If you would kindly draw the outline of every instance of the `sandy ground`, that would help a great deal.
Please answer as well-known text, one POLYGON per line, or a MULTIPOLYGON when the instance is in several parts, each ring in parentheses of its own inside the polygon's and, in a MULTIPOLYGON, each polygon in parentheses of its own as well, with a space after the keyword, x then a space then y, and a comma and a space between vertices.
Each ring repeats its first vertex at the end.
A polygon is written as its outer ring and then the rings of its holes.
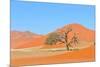
MULTIPOLYGON (((66 47, 56 48, 42 48, 42 46, 37 47, 28 48, 18 49, 11 49, 12 52, 11 53, 12 58, 23 57, 29 56, 32 55, 34 57, 38 57, 42 56, 40 57, 45 56, 49 56, 62 54, 66 52, 66 47)), ((77 47, 70 48, 72 47, 69 48, 75 51, 76 50, 78 50, 83 49, 87 47, 92 46, 90 45, 94 43, 91 42, 82 42, 78 44, 77 47), (88 45, 85 44, 89 43, 88 44, 88 45)), ((67 52, 69 52, 68 50, 67 52)), ((71 52, 71 51, 70 50, 70 52, 71 52)))
POLYGON ((21 49, 12 49, 11 52, 11 65, 16 66, 30 65, 45 64, 60 63, 65 63, 74 62, 89 61, 93 61, 95 60, 95 56, 93 55, 95 55, 95 51, 94 46, 92 42, 87 42, 89 43, 85 42, 82 42, 84 43, 80 42, 82 43, 77 46, 78 47, 70 48, 73 50, 67 51, 66 48, 45 48, 45 49, 40 47, 36 47, 21 49), (86 45, 87 44, 89 45, 86 45))

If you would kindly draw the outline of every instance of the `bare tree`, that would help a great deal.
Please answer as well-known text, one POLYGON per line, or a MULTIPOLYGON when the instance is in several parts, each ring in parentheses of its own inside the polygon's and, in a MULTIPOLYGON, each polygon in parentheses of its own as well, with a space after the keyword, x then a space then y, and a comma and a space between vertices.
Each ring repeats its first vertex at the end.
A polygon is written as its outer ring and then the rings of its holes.
POLYGON ((78 44, 78 40, 79 41, 76 33, 75 32, 73 36, 69 41, 68 34, 73 31, 72 30, 71 28, 67 28, 64 32, 63 34, 53 33, 52 32, 46 40, 46 44, 48 44, 52 45, 58 43, 56 42, 60 42, 60 44, 63 43, 65 44, 67 50, 71 50, 68 48, 72 45, 70 44, 78 44))

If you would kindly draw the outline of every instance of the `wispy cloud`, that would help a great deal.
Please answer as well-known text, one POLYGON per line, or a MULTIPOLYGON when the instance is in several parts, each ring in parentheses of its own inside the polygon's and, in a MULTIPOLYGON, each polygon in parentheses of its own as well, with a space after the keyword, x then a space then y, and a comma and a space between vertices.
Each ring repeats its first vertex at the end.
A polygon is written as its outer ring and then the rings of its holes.
POLYGON ((33 1, 40 2, 45 2, 58 3, 67 3, 78 4, 82 4, 91 5, 95 5, 95 0, 18 0, 20 1, 24 1, 35 2, 33 1))

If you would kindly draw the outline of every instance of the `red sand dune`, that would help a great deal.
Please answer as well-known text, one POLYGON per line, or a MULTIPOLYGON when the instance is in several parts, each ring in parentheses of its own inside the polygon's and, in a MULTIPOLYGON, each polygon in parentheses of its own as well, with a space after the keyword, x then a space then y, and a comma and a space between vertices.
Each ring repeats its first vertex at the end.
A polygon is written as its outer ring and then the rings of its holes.
MULTIPOLYGON (((72 37, 72 33, 77 33, 77 35, 78 35, 80 40, 83 41, 94 41, 95 39, 95 32, 92 30, 88 29, 85 27, 79 24, 70 24, 66 25, 63 27, 57 30, 59 32, 66 32, 64 31, 68 28, 71 28, 73 32, 70 33, 72 37)), ((70 36, 70 35, 69 34, 69 36, 70 36)))
MULTIPOLYGON (((48 35, 42 36, 43 35, 39 35, 29 32, 25 32, 11 31, 11 48, 18 48, 16 49, 21 48, 27 48, 31 47, 44 46, 45 48, 44 42, 46 38, 47 36, 48 38, 48 35)), ((79 24, 68 24, 70 25, 65 25, 65 26, 61 28, 56 30, 55 32, 64 32, 64 30, 68 27, 72 28, 73 31, 78 34, 80 40, 83 41, 94 41, 95 39, 95 32, 92 30, 86 28, 79 24)), ((54 45, 54 47, 60 47, 65 45, 54 45)), ((70 37, 74 34, 70 33, 70 37)))
POLYGON ((34 34, 30 32, 22 32, 15 31, 11 32, 11 48, 15 48, 13 49, 17 48, 15 49, 20 48, 25 48, 34 47, 41 46, 41 44, 42 44, 44 40, 43 36, 34 34))

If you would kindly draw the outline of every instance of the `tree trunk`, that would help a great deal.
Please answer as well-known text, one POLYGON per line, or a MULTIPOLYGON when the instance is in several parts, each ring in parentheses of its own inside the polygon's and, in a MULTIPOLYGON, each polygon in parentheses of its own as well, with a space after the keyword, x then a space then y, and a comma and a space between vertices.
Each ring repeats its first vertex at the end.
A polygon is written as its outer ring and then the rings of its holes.
POLYGON ((66 48, 69 52, 70 48, 69 50, 69 46, 70 45, 66 44, 66 48))

